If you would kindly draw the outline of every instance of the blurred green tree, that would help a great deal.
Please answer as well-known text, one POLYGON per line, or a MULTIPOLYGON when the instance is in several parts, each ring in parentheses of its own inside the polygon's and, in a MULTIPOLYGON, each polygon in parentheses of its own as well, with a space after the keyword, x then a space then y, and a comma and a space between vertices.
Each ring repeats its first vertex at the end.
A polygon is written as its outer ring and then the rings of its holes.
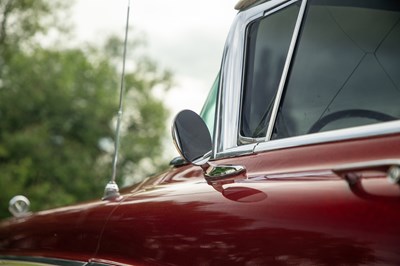
MULTIPOLYGON (((60 37, 68 33, 65 21, 59 27, 59 14, 68 11, 69 5, 60 0, 0 0, 0 189, 0 219, 9 216, 7 209, 10 198, 17 194, 23 194, 30 198, 33 211, 69 204, 102 196, 103 189, 111 174, 111 167, 120 78, 119 70, 121 62, 122 41, 115 37, 110 37, 103 47, 87 46, 83 48, 42 47, 40 39, 50 31, 57 31, 60 37)), ((165 123, 168 113, 162 99, 155 97, 155 91, 166 91, 171 85, 171 72, 160 70, 155 62, 135 52, 142 42, 136 39, 128 46, 130 55, 126 83, 120 162, 119 183, 129 184, 138 180, 138 175, 146 175, 164 165, 160 152, 165 131, 165 123), (146 168, 146 161, 151 167, 146 168)))

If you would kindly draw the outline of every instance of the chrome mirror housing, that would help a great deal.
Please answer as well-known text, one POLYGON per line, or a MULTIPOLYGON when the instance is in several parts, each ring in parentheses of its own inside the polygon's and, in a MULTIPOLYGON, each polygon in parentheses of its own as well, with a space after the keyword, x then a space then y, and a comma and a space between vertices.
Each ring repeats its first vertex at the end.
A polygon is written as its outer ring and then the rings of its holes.
POLYGON ((194 112, 190 110, 182 110, 175 118, 173 124, 172 131, 172 135, 174 143, 178 151, 183 158, 187 161, 195 165, 201 166, 206 164, 211 157, 212 147, 212 143, 211 136, 205 123, 199 115, 194 112))
POLYGON ((213 165, 207 162, 210 160, 212 152, 212 139, 206 124, 201 117, 194 112, 189 110, 182 110, 174 119, 172 130, 172 135, 175 146, 182 157, 188 162, 198 166, 201 166, 207 181, 211 183, 244 173, 246 169, 242 166, 234 165, 213 165))

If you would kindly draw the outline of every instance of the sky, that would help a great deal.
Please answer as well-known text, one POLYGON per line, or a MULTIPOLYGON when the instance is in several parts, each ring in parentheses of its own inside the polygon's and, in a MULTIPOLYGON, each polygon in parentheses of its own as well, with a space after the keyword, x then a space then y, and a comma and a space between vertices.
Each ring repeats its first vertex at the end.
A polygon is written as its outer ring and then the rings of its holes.
MULTIPOLYGON (((190 109, 199 113, 219 69, 224 45, 231 24, 237 12, 233 7, 238 0, 205 0, 201 1, 185 0, 130 0, 130 21, 129 25, 146 38, 148 45, 146 52, 163 68, 167 68, 174 73, 175 86, 166 95, 166 103, 172 114, 169 123, 177 112, 184 109, 190 109)), ((75 37, 78 41, 91 43, 100 42, 107 36, 115 33, 123 38, 126 19, 128 0, 76 0, 72 13, 72 19, 75 26, 75 37)))

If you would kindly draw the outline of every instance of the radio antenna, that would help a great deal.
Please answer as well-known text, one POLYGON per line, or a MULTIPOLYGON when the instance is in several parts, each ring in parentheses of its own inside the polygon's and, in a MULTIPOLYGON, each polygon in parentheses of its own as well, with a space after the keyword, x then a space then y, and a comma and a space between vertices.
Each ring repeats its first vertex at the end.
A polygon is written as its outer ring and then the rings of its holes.
POLYGON ((106 186, 104 193, 103 200, 107 200, 107 199, 119 197, 120 195, 118 186, 115 181, 116 179, 117 167, 119 150, 120 142, 120 131, 121 123, 123 112, 123 98, 125 87, 125 69, 126 55, 128 36, 129 23, 130 7, 130 0, 128 0, 127 13, 126 20, 125 35, 123 53, 122 71, 121 76, 120 88, 119 103, 119 107, 117 115, 117 120, 115 137, 114 150, 113 164, 111 180, 109 182, 106 186))

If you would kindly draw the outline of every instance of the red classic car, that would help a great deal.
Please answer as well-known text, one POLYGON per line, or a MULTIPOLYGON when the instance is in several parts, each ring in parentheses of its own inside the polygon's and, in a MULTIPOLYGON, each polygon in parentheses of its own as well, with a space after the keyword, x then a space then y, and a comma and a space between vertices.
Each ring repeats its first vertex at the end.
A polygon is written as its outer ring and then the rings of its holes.
POLYGON ((220 72, 200 116, 186 109, 176 116, 172 132, 177 147, 184 159, 173 160, 169 170, 100 200, 73 206, 23 215, 0 222, 0 264, 21 265, 400 265, 400 0, 272 0, 268 1, 241 1, 237 6, 239 10, 227 39, 220 72))

